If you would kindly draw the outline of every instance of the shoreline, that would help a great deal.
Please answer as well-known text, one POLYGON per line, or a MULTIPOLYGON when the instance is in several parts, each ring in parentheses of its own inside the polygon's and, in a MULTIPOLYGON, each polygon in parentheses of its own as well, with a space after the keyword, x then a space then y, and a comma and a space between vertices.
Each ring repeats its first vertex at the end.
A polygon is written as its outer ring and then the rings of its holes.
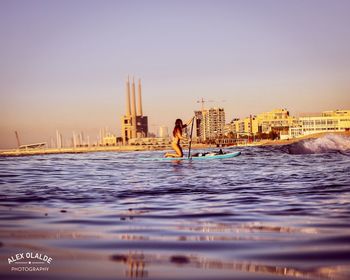
MULTIPOLYGON (((0 157, 12 157, 31 156, 40 155, 63 154, 76 154, 81 153, 104 152, 123 152, 146 151, 164 151, 172 149, 170 145, 156 146, 133 146, 130 145, 126 146, 117 146, 89 147, 67 148, 63 148, 59 149, 55 148, 20 149, 0 150, 0 157)), ((329 133, 320 133, 308 135, 303 137, 284 140, 260 140, 260 141, 232 146, 217 147, 215 144, 192 144, 192 149, 195 150, 199 149, 216 148, 238 147, 259 146, 286 145, 302 141, 309 139, 315 139, 320 138, 328 134, 334 134, 339 135, 346 136, 350 137, 350 132, 333 132, 329 133)), ((188 145, 183 145, 184 149, 188 148, 188 145)))
MULTIPOLYGON (((77 154, 82 153, 105 152, 124 152, 147 151, 164 151, 172 149, 170 145, 166 146, 133 146, 129 145, 127 146, 110 146, 94 147, 62 148, 61 149, 55 148, 48 148, 26 149, 16 149, 0 150, 0 157, 12 157, 31 156, 40 155, 63 154, 77 154)), ((217 145, 196 144, 192 144, 192 149, 198 149, 213 148, 217 145)), ((188 148, 188 145, 183 145, 183 148, 188 148)))

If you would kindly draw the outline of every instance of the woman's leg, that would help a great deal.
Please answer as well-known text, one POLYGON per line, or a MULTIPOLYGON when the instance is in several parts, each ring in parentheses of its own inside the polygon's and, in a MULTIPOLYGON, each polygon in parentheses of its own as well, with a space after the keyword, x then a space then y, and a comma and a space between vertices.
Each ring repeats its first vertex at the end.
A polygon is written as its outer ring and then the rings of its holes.
POLYGON ((181 146, 175 143, 172 143, 172 148, 175 150, 176 154, 172 153, 167 153, 166 152, 165 157, 183 157, 183 152, 181 146))
POLYGON ((173 149, 177 152, 175 153, 179 156, 177 157, 183 157, 183 152, 181 146, 178 144, 174 144, 173 149))

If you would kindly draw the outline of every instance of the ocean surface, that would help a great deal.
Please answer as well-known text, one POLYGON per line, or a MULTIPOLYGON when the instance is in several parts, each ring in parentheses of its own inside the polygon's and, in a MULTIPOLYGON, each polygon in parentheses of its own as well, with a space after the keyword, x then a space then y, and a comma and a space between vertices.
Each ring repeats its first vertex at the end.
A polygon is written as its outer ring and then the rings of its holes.
POLYGON ((350 279, 350 139, 342 136, 328 135, 316 140, 309 140, 285 146, 245 147, 232 148, 225 151, 241 151, 241 156, 224 160, 178 161, 151 161, 143 159, 163 157, 164 151, 69 154, 0 158, 0 279, 7 279, 350 279), (32 252, 50 256, 49 271, 12 271, 13 264, 9 264, 8 258, 21 252, 32 252))

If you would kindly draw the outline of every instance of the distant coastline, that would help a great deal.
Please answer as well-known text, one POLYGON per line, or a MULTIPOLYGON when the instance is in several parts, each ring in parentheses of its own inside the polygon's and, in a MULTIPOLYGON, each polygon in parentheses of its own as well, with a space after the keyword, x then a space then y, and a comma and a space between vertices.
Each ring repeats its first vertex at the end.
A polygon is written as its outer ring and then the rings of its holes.
MULTIPOLYGON (((80 153, 103 152, 121 152, 144 151, 155 151, 170 150, 172 149, 170 145, 162 146, 144 146, 128 145, 126 146, 100 146, 82 147, 72 148, 74 147, 66 148, 46 148, 24 149, 14 149, 0 150, 0 157, 23 156, 45 155, 54 154, 73 154, 80 153)), ((191 149, 202 149, 214 147, 216 145, 197 144, 193 144, 191 149)), ((188 148, 184 144, 184 149, 188 148)))
MULTIPOLYGON (((32 156, 39 155, 62 154, 91 153, 92 152, 121 152, 144 151, 158 151, 171 150, 171 146, 141 146, 129 145, 127 146, 102 146, 104 147, 96 146, 90 147, 68 148, 44 148, 30 149, 24 150, 16 149, 0 150, 0 157, 32 156)), ((336 134, 350 137, 350 132, 334 132, 330 133, 322 133, 314 134, 302 137, 285 140, 263 140, 251 143, 244 144, 235 146, 233 147, 250 146, 259 146, 282 145, 286 145, 305 140, 306 139, 312 139, 319 138, 328 134, 336 134)), ((192 144, 192 149, 198 149, 217 148, 217 146, 213 144, 192 144)), ((187 148, 187 144, 182 147, 186 150, 187 148)))

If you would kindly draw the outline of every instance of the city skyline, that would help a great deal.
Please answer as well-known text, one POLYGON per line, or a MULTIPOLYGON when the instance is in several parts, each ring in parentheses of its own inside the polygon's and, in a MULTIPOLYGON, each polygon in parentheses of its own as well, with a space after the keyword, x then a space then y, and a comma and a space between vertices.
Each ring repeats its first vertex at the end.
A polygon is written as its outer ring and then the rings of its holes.
POLYGON ((73 131, 83 131, 88 135, 97 135, 100 128, 107 126, 120 137, 121 126, 120 118, 125 112, 125 92, 124 85, 127 75, 142 77, 143 91, 143 111, 149 118, 149 125, 151 132, 156 127, 165 125, 171 129, 175 118, 189 119, 202 106, 196 102, 202 98, 213 101, 206 107, 225 107, 227 122, 236 117, 242 118, 277 108, 287 108, 293 116, 305 113, 350 108, 350 53, 350 36, 348 11, 350 7, 349 1, 174 1, 49 1, 4 1, 0 1, 0 18, 3 43, 0 47, 0 56, 2 63, 0 79, 0 148, 16 147, 15 131, 19 131, 23 143, 49 141, 55 134, 57 129, 68 135, 73 131))

